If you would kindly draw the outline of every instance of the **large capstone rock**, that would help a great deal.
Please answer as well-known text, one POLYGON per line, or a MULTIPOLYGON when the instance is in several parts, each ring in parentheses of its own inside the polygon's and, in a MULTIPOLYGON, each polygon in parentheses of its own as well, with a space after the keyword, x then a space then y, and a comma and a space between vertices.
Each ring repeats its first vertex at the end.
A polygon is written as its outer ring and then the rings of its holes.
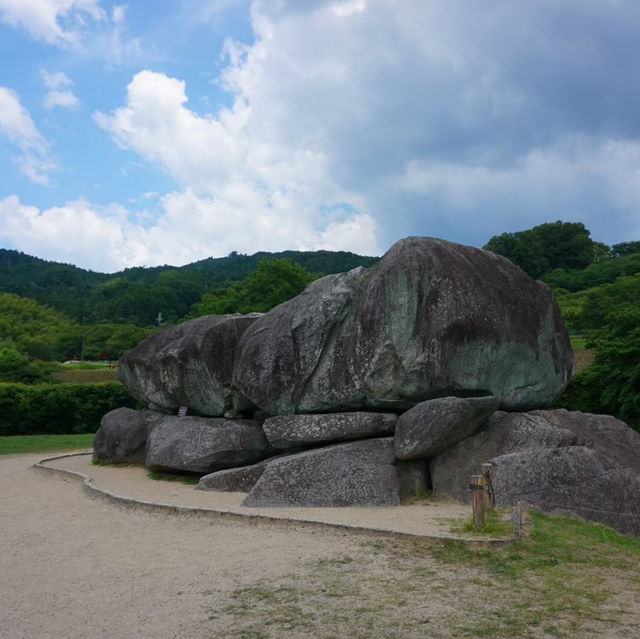
POLYGON ((573 368, 569 339, 553 294, 545 284, 535 281, 508 260, 493 253, 432 238, 408 238, 395 244, 374 267, 326 277, 311 284, 302 294, 270 311, 249 327, 239 342, 233 377, 235 384, 256 404, 271 414, 318 413, 351 410, 376 410, 403 411, 424 400, 447 395, 495 395, 505 410, 525 410, 549 406, 567 385, 573 368))
POLYGON ((409 496, 423 492, 427 487, 426 465, 421 462, 400 462, 393 457, 393 438, 388 437, 333 445, 300 453, 271 461, 245 500, 244 506, 384 506, 400 505, 409 496))
POLYGON ((135 410, 127 408, 119 408, 106 413, 103 417, 93 443, 94 449, 93 456, 96 460, 109 463, 145 463, 145 449, 148 436, 151 431, 165 416, 157 412, 146 410, 135 410))
POLYGON ((484 397, 468 398, 448 397, 430 400, 418 404, 400 416, 396 424, 395 443, 395 453, 398 458, 404 460, 435 457, 460 441, 472 435, 498 408, 499 400, 492 396, 484 397))
POLYGON ((234 356, 237 343, 245 330, 258 318, 259 314, 231 315, 207 316, 177 325, 147 338, 120 359, 118 368, 120 380, 138 401, 152 408, 169 413, 174 413, 184 405, 193 413, 208 416, 220 416, 230 412, 238 414, 249 409, 251 405, 245 397, 234 388, 231 381, 234 356))
POLYGON ((255 463, 267 456, 269 448, 262 429, 257 423, 251 420, 230 420, 221 418, 183 417, 172 417, 166 417, 151 432, 147 443, 146 465, 151 468, 204 474, 227 468, 255 463))
POLYGON ((397 415, 389 413, 359 412, 344 413, 278 416, 266 419, 262 426, 268 441, 275 449, 285 449, 305 445, 315 445, 341 441, 386 435, 393 433, 397 415))
POLYGON ((587 414, 560 409, 534 411, 527 413, 495 413, 475 435, 460 442, 431 461, 430 466, 432 484, 435 494, 451 496, 465 502, 470 501, 469 476, 479 473, 482 463, 493 463, 493 481, 497 505, 514 505, 521 502, 546 511, 572 513, 589 520, 605 523, 623 532, 640 535, 640 434, 612 416, 587 414))

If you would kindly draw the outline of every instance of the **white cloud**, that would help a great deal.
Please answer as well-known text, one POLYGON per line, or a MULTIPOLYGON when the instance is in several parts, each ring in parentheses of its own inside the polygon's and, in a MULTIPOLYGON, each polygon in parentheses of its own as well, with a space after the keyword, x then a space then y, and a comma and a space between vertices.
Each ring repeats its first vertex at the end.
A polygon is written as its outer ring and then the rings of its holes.
POLYGON ((274 251, 292 249, 305 250, 323 248, 334 250, 360 250, 364 255, 375 252, 374 224, 368 215, 355 215, 329 223, 323 230, 315 230, 308 220, 292 209, 286 211, 267 208, 254 192, 238 186, 230 189, 221 198, 199 197, 189 190, 166 195, 161 200, 161 211, 152 222, 150 216, 136 215, 117 205, 101 207, 82 200, 44 210, 22 204, 16 195, 0 200, 0 237, 19 250, 53 260, 67 262, 100 271, 113 271, 134 265, 186 264, 213 255, 225 255, 234 250, 250 253, 260 250, 274 251), (134 217, 147 218, 144 225, 133 221, 134 217))
POLYGON ((395 186, 415 193, 437 198, 448 203, 451 209, 460 213, 481 208, 495 211, 503 225, 516 207, 524 217, 530 216, 532 225, 540 211, 556 209, 565 216, 578 219, 589 212, 580 208, 575 193, 587 196, 595 190, 603 192, 601 196, 624 217, 626 211, 630 217, 640 208, 640 141, 618 140, 593 141, 583 137, 572 137, 553 148, 533 150, 516 163, 501 167, 445 162, 411 161, 406 166, 404 175, 395 186))
POLYGON ((78 98, 70 91, 53 90, 46 93, 43 103, 46 109, 53 109, 54 107, 73 108, 77 107, 79 104, 78 98))
POLYGON ((74 47, 80 43, 83 31, 87 28, 87 17, 97 22, 106 18, 105 13, 100 7, 99 0, 0 0, 0 16, 4 22, 11 26, 23 28, 34 38, 59 47, 74 47))
MULTIPOLYGON (((127 5, 113 4, 110 15, 101 7, 100 0, 0 0, 0 19, 10 26, 25 30, 35 39, 57 47, 79 53, 86 57, 103 59, 108 65, 118 65, 126 62, 130 63, 143 57, 145 53, 140 38, 129 37, 126 22, 127 5)), ((51 97, 50 106, 72 106, 73 99, 68 95, 51 97)))
POLYGON ((69 77, 63 72, 50 72, 45 69, 41 69, 40 74, 42 78, 44 86, 48 89, 52 90, 55 89, 64 89, 72 86, 73 83, 69 77))
POLYGON ((48 143, 35 125, 28 111, 21 105, 19 97, 14 91, 6 87, 0 87, 0 134, 5 136, 20 151, 20 155, 15 158, 23 173, 32 181, 41 184, 48 184, 48 174, 58 167, 48 156, 48 143))
POLYGON ((127 7, 126 5, 114 5, 112 11, 112 22, 115 24, 122 24, 125 20, 126 15, 127 7))
POLYGON ((55 107, 74 108, 79 105, 79 101, 70 88, 73 84, 70 78, 62 72, 50 72, 41 68, 40 72, 44 85, 48 90, 43 101, 44 107, 50 110, 55 107))
POLYGON ((473 234, 478 245, 516 220, 522 226, 560 217, 583 219, 596 236, 603 227, 602 210, 628 220, 637 208, 637 169, 640 165, 633 138, 626 140, 611 124, 635 97, 627 82, 614 82, 615 68, 593 78, 592 60, 615 62, 612 42, 587 28, 589 24, 606 24, 620 31, 624 51, 637 46, 620 28, 638 12, 627 3, 616 11, 587 0, 581 15, 584 23, 576 27, 574 0, 523 10, 500 0, 485 9, 482 22, 459 2, 435 1, 371 2, 361 0, 254 2, 252 8, 253 44, 226 43, 227 67, 218 81, 233 96, 233 105, 205 118, 189 108, 185 82, 149 70, 137 74, 128 86, 126 103, 109 114, 95 113, 95 120, 122 148, 131 150, 178 181, 184 190, 165 201, 165 217, 187 216, 189 208, 176 205, 196 197, 202 220, 228 220, 215 231, 232 239, 231 247, 241 251, 241 242, 265 249, 290 237, 294 247, 351 246, 371 254, 404 234, 430 234, 467 240, 473 234), (340 219, 322 217, 322 211, 336 211, 337 202, 347 204, 340 219), (588 41, 591 56, 569 56, 567 50, 582 50, 588 41), (242 238, 229 220, 252 227, 242 238), (538 34, 545 33, 545 46, 541 48, 538 34))
POLYGON ((28 111, 21 105, 19 97, 14 91, 6 87, 0 87, 0 131, 12 142, 23 150, 31 150, 42 154, 46 151, 47 143, 36 127, 28 111))
POLYGON ((357 210, 358 198, 348 196, 328 178, 324 156, 312 148, 283 146, 272 140, 264 140, 254 134, 248 124, 250 109, 242 99, 237 100, 232 109, 222 109, 216 116, 202 117, 188 109, 184 82, 159 73, 144 71, 137 74, 127 88, 127 104, 110 114, 97 113, 93 116, 99 126, 110 133, 120 147, 132 150, 170 175, 183 185, 184 191, 163 197, 164 214, 152 232, 155 247, 163 246, 173 254, 173 262, 197 255, 225 254, 232 250, 243 251, 347 247, 349 242, 358 249, 370 254, 378 252, 374 222, 366 213, 357 210), (354 211, 336 209, 335 202, 349 202, 354 211), (329 205, 332 212, 321 220, 321 211, 329 205), (166 227, 170 229, 169 237, 158 238, 166 227))
POLYGON ((447 0, 382 2, 320 0, 308 3, 255 1, 253 7, 254 45, 227 45, 230 61, 222 82, 247 109, 246 127, 254 138, 280 148, 307 148, 322 157, 327 180, 358 200, 358 208, 374 217, 383 247, 404 233, 436 234, 483 243, 502 224, 534 224, 564 216, 581 217, 596 236, 611 238, 636 211, 640 160, 632 150, 640 139, 640 130, 633 112, 640 108, 640 94, 629 78, 629 60, 640 53, 640 44, 628 25, 640 20, 640 5, 629 1, 612 6, 592 0, 545 0, 525 6, 500 0, 483 7, 482 18, 464 3, 447 0), (617 231, 605 218, 612 216, 621 221, 617 231))
POLYGON ((93 208, 84 201, 71 202, 60 207, 56 207, 41 211, 35 207, 23 205, 15 195, 0 201, 0 236, 7 238, 20 250, 59 261, 80 264, 88 268, 100 269, 107 264, 111 265, 135 259, 135 246, 126 243, 127 221, 123 211, 117 207, 102 209, 93 208))

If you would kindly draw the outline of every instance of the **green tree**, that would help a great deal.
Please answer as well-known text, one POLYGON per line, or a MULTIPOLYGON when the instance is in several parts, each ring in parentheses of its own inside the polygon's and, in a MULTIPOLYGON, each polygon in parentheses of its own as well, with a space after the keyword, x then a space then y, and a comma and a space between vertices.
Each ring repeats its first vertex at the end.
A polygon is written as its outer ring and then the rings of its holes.
POLYGON ((73 330, 75 323, 54 310, 45 307, 33 300, 20 297, 14 294, 0 294, 0 340, 9 340, 21 352, 30 358, 52 360, 52 346, 60 334, 73 330))
POLYGON ((128 324, 99 324, 86 327, 85 348, 85 358, 92 360, 116 360, 127 351, 132 349, 141 341, 156 330, 155 328, 146 328, 128 324))
POLYGON ((616 244, 611 247, 611 252, 615 257, 626 255, 636 254, 640 254, 640 241, 630 241, 616 244))
POLYGON ((257 269, 242 282, 220 288, 209 293, 204 294, 200 302, 194 305, 191 317, 212 314, 265 312, 277 305, 301 293, 315 277, 290 260, 279 259, 277 260, 264 260, 259 263, 257 269))
POLYGON ((50 369, 43 363, 34 362, 28 357, 19 352, 18 349, 9 342, 0 342, 0 382, 16 382, 30 384, 44 381, 50 378, 50 369))
POLYGON ((575 376, 559 404, 569 409, 589 412, 614 414, 640 431, 640 273, 591 290, 586 295, 577 321, 580 327, 587 330, 587 346, 595 351, 595 361, 588 368, 575 376))
POLYGON ((504 233, 499 236, 493 236, 483 248, 508 258, 531 276, 537 278, 549 270, 549 262, 544 253, 544 248, 541 239, 532 230, 515 233, 504 233))
POLYGON ((590 233, 582 223, 572 223, 557 221, 540 225, 528 230, 514 233, 506 233, 491 238, 484 248, 507 257, 533 277, 537 278, 554 269, 582 269, 592 263, 596 255, 601 255, 601 246, 590 240, 590 233))

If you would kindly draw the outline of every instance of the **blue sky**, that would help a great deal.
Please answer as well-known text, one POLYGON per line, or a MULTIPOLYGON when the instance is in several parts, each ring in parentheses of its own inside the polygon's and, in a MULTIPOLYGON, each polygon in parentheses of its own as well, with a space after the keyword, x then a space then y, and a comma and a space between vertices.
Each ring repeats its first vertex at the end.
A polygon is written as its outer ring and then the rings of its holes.
POLYGON ((132 265, 181 264, 234 251, 331 249, 378 255, 403 236, 424 234, 481 247, 493 235, 559 219, 584 222, 594 239, 609 243, 640 239, 640 8, 638 0, 539 0, 535 2, 451 0, 135 0, 121 4, 99 0, 0 0, 0 246, 109 273, 132 265))

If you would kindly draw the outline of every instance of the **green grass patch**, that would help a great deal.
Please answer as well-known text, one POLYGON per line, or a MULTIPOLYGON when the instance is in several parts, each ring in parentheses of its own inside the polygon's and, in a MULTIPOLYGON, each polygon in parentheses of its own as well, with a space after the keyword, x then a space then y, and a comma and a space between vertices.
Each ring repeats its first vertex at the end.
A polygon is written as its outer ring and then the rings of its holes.
POLYGON ((78 449, 91 448, 93 444, 94 434, 51 435, 11 436, 0 437, 0 455, 18 454, 61 451, 78 449))
POLYGON ((77 362, 59 363, 58 367, 68 370, 107 370, 111 362, 103 361, 79 361, 77 362))
POLYGON ((550 516, 532 511, 533 529, 529 536, 523 540, 503 548, 475 549, 463 543, 448 541, 432 551, 439 560, 451 563, 463 563, 490 568, 500 565, 502 572, 515 576, 520 575, 530 570, 536 571, 554 569, 559 566, 591 566, 624 568, 640 560, 640 540, 625 536, 605 526, 587 523, 575 518, 550 516))
POLYGON ((506 584, 518 594, 511 603, 496 614, 496 618, 486 619, 459 629, 466 636, 478 637, 524 636, 532 629, 551 619, 559 620, 554 626, 553 636, 571 637, 588 623, 602 621, 601 608, 611 597, 608 578, 630 581, 640 565, 640 540, 624 536, 605 526, 586 523, 577 519, 553 516, 532 512, 533 529, 530 535, 521 541, 501 548, 474 548, 459 542, 449 541, 429 550, 439 562, 472 569, 486 576, 497 584, 506 584))
POLYGON ((570 338, 571 345, 573 352, 587 349, 586 348, 586 336, 580 335, 581 336, 575 335, 571 335, 570 338))
POLYGON ((104 366, 99 368, 82 368, 66 367, 57 369, 50 375, 53 381, 59 383, 99 383, 118 382, 118 376, 117 369, 108 369, 104 366))
POLYGON ((511 509, 496 509, 485 512, 485 523, 482 531, 476 532, 473 520, 472 518, 451 521, 450 531, 454 533, 463 533, 470 536, 478 535, 487 536, 498 538, 510 538, 514 537, 515 533, 512 517, 512 513, 511 509))

